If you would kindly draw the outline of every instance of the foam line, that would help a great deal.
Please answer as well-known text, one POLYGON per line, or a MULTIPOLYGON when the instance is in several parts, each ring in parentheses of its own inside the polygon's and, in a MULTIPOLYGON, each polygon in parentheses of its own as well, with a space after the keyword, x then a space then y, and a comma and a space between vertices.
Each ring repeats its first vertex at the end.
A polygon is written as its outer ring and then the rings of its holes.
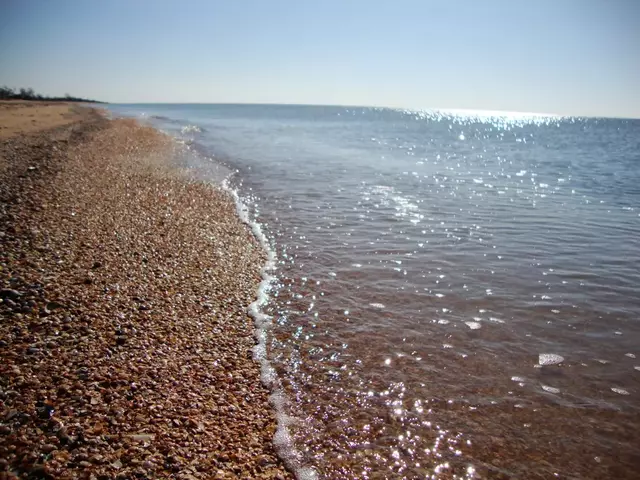
POLYGON ((249 226, 253 234, 267 254, 267 260, 261 270, 262 279, 257 290, 257 298, 248 308, 249 315, 254 319, 256 344, 253 350, 253 358, 261 364, 261 381, 271 392, 269 399, 276 413, 277 427, 273 441, 276 451, 287 467, 295 475, 298 480, 314 480, 319 477, 313 468, 303 465, 300 452, 296 449, 288 427, 296 421, 286 413, 287 399, 283 391, 275 370, 268 361, 267 348, 268 332, 272 325, 272 318, 263 311, 263 307, 269 302, 269 293, 275 279, 274 273, 276 266, 277 257, 259 223, 250 219, 248 207, 242 201, 236 189, 231 186, 228 178, 223 181, 222 186, 234 199, 238 215, 243 222, 249 226))

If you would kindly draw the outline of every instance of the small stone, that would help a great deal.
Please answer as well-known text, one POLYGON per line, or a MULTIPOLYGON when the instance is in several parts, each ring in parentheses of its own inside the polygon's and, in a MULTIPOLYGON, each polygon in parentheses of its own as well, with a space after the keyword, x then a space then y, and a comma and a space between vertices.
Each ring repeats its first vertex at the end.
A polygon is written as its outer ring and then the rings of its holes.
POLYGON ((139 442, 143 442, 147 443, 152 441, 155 437, 155 435, 151 434, 132 434, 134 435, 129 435, 129 438, 134 441, 139 442))
MULTIPOLYGON (((47 465, 39 465, 35 464, 30 472, 30 478, 36 478, 46 480, 52 480, 55 478, 48 470, 47 465)), ((9 476, 8 478, 19 478, 17 477, 9 476)))
POLYGON ((561 355, 553 354, 546 353, 544 354, 540 354, 538 363, 542 366, 545 366, 558 364, 564 361, 564 359, 561 355))
POLYGON ((70 442, 71 438, 68 434, 67 430, 63 427, 56 434, 61 444, 65 445, 70 442))
POLYGON ((41 447, 41 451, 46 454, 50 453, 54 451, 58 450, 58 447, 52 444, 46 444, 41 447))
POLYGON ((19 291, 11 289, 3 289, 1 290, 0 291, 0 298, 5 299, 14 300, 18 299, 22 295, 19 291))
POLYGON ((197 480, 197 478, 192 475, 189 471, 184 471, 186 472, 181 472, 178 474, 178 478, 181 480, 197 480))
POLYGON ((58 309, 63 308, 63 305, 57 302, 53 301, 54 302, 48 302, 44 308, 40 310, 40 316, 47 316, 51 314, 54 310, 58 309))
POLYGON ((48 404, 44 404, 44 405, 38 408, 39 417, 43 419, 50 419, 53 415, 55 411, 54 407, 52 405, 48 404))
MULTIPOLYGON (((6 414, 5 419, 7 421, 9 421, 18 415, 19 412, 17 410, 13 409, 6 414)), ((18 368, 18 372, 19 374, 19 370, 18 368)))
POLYGON ((14 309, 15 309, 19 306, 14 301, 8 298, 4 299, 2 299, 5 305, 6 304, 9 308, 14 309))

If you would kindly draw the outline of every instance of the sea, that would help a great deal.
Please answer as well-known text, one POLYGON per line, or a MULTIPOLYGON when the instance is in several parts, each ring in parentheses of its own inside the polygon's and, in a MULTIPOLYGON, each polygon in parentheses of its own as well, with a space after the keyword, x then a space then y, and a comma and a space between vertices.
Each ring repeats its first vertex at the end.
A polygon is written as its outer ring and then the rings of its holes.
POLYGON ((224 187, 237 201, 238 211, 270 255, 251 312, 256 328, 255 358, 262 363, 262 381, 270 388, 279 426, 273 442, 298 479, 539 478, 637 478, 640 473, 640 120, 476 111, 418 110, 331 106, 191 104, 109 105, 112 115, 137 118, 175 137, 190 152, 184 161, 201 179, 224 187))

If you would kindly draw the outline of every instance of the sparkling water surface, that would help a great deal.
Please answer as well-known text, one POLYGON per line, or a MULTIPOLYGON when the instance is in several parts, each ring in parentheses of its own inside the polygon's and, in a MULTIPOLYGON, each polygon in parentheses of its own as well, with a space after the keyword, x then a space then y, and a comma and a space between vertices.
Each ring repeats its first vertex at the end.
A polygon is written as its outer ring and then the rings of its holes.
POLYGON ((112 105, 114 114, 137 116, 185 141, 199 154, 201 175, 215 181, 227 175, 277 254, 277 267, 266 310, 273 322, 267 333, 268 357, 287 401, 279 408, 302 465, 310 467, 322 478, 635 478, 640 468, 640 137, 640 121, 471 112, 420 112, 373 108, 259 105, 112 105))

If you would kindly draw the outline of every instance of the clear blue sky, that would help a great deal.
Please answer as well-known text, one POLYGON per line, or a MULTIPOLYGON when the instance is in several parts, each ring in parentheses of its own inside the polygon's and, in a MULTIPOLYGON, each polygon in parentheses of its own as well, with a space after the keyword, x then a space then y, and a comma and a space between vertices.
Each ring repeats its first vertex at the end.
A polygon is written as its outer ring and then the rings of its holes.
POLYGON ((116 102, 216 102, 374 105, 419 108, 457 108, 590 115, 640 117, 640 0, 417 0, 413 1, 339 0, 204 0, 200 1, 136 0, 3 0, 0 9, 0 85, 28 86, 47 94, 72 94, 116 102))

